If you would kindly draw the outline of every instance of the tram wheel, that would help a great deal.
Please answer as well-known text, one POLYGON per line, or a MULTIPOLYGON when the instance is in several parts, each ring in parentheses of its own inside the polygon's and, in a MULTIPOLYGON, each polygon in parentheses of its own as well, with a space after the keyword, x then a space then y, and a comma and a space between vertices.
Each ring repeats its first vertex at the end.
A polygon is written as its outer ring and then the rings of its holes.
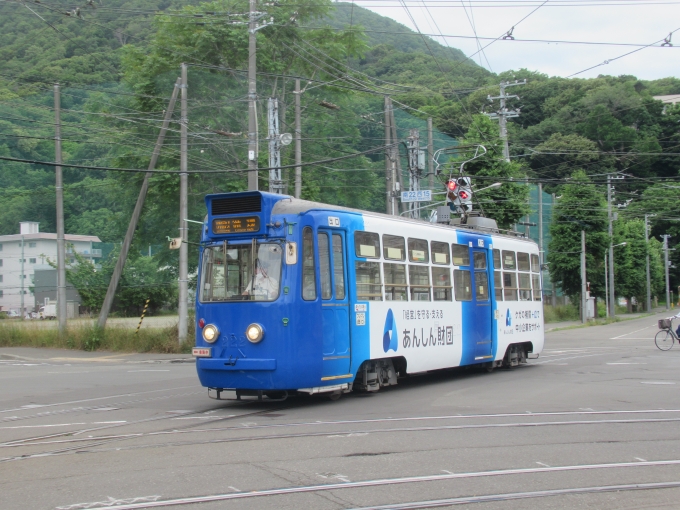
POLYGON ((328 395, 329 400, 334 401, 336 401, 340 399, 342 395, 342 392, 340 391, 336 391, 331 393, 328 395))

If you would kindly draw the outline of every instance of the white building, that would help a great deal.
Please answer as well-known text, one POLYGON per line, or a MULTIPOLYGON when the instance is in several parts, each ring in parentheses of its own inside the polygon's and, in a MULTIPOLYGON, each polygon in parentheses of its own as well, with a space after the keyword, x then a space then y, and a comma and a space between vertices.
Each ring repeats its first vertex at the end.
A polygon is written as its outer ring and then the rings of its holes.
MULTIPOLYGON (((50 268, 48 260, 56 264, 57 258, 57 235, 53 233, 40 233, 38 222, 20 222, 20 234, 0 236, 0 311, 20 311, 22 292, 24 300, 24 309, 28 311, 35 310, 36 305, 35 298, 31 290, 35 277, 35 270, 50 268)), ((101 249, 93 249, 93 243, 97 243, 101 240, 95 236, 73 235, 65 234, 66 248, 66 264, 75 263, 74 251, 95 263, 102 255, 101 249)))

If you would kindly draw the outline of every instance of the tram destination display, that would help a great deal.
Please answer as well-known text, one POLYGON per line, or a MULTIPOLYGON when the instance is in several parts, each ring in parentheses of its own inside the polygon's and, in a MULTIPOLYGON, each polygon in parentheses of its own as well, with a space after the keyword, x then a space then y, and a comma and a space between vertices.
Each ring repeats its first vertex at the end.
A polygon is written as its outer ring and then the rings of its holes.
POLYGON ((214 234, 244 233, 251 232, 258 232, 260 229, 260 218, 257 216, 246 216, 248 217, 228 218, 213 219, 212 228, 214 234))

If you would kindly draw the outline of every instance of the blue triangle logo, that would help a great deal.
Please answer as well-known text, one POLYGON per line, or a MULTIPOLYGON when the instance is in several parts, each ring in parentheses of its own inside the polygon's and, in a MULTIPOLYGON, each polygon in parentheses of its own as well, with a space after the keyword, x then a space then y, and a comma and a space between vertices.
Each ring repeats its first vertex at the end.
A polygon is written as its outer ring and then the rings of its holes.
POLYGON ((384 328, 383 339, 383 347, 385 354, 391 349, 396 352, 398 348, 398 336, 396 322, 394 318, 394 315, 391 309, 389 309, 387 314, 384 328))

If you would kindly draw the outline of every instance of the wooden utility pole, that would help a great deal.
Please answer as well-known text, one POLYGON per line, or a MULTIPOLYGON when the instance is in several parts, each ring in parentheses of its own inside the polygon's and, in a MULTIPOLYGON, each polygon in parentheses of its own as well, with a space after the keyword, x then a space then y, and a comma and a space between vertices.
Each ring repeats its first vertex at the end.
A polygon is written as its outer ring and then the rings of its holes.
POLYGON ((150 171, 154 169, 160 154, 160 152, 174 109, 178 93, 181 86, 181 78, 178 78, 176 82, 167 108, 163 122, 148 168, 149 172, 146 173, 129 224, 116 265, 113 272, 100 314, 98 322, 98 328, 104 328, 114 300, 115 292, 118 286, 135 231, 143 208, 149 185, 149 180, 152 175, 150 171))
POLYGON ((295 198, 301 198, 301 190, 302 170, 301 165, 302 161, 301 144, 301 101, 300 80, 296 78, 295 83, 295 162, 296 166, 295 169, 295 198))
POLYGON ((65 238, 64 217, 63 194, 63 177, 61 164, 62 160, 60 111, 60 88, 58 84, 54 84, 55 133, 55 161, 57 165, 55 169, 56 209, 57 237, 57 310, 58 328, 60 335, 65 333, 67 323, 66 296, 65 253, 65 238))
POLYGON ((258 165, 257 161, 258 151, 257 115, 256 102, 257 98, 256 81, 256 21, 257 17, 256 8, 256 0, 249 0, 249 48, 248 71, 248 95, 249 105, 248 128, 248 190, 258 190, 258 165))
POLYGON ((188 126, 187 111, 187 64, 181 64, 181 121, 180 144, 180 234, 182 241, 179 251, 179 284, 178 323, 178 338, 181 345, 187 338, 188 274, 188 247, 187 243, 188 237, 187 227, 188 209, 188 151, 187 130, 188 126))

